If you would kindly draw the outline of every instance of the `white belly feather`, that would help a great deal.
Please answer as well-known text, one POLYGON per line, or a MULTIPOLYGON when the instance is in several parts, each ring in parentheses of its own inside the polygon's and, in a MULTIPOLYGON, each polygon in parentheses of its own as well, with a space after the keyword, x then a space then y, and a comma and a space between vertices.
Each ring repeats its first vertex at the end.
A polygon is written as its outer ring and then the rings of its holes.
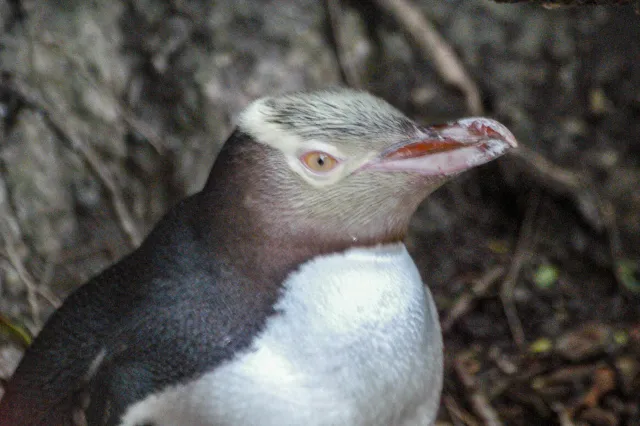
POLYGON ((149 423, 159 426, 198 425, 232 426, 343 425, 429 425, 436 413, 442 384, 442 344, 439 323, 433 301, 404 245, 399 244, 365 249, 352 249, 344 253, 315 259, 303 265, 287 279, 277 309, 279 313, 268 320, 265 328, 246 352, 190 383, 168 388, 135 404, 124 414, 122 426, 149 423))

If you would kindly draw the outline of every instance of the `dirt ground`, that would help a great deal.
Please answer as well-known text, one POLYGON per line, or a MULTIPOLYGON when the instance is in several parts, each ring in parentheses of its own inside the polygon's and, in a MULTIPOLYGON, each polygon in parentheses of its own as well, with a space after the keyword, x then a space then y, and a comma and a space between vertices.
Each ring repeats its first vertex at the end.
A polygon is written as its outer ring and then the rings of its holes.
POLYGON ((497 118, 512 130, 522 144, 518 152, 457 178, 428 199, 415 215, 407 244, 435 297, 442 318, 446 348, 446 377, 439 421, 444 425, 640 425, 640 16, 633 6, 556 8, 478 0, 422 1, 379 0, 363 2, 297 0, 293 1, 116 0, 112 2, 0 0, 0 377, 7 379, 31 338, 66 294, 135 247, 169 206, 200 187, 239 110, 252 99, 265 94, 346 84, 374 92, 425 124, 479 113, 497 118))

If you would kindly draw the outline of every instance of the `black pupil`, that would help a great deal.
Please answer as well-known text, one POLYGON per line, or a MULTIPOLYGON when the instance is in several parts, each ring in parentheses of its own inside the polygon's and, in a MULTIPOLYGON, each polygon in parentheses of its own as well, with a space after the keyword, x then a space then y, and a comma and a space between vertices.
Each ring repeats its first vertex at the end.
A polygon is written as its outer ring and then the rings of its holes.
POLYGON ((323 156, 319 156, 317 160, 317 164, 320 166, 324 166, 325 164, 325 157, 323 156))

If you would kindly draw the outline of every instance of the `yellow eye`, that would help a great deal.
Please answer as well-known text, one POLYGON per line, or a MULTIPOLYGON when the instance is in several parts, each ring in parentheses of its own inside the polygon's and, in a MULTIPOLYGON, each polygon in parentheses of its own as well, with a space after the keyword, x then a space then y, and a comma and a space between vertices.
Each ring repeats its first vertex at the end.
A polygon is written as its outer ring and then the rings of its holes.
POLYGON ((332 156, 323 152, 316 151, 312 151, 304 154, 301 158, 301 160, 306 167, 312 171, 320 173, 328 172, 334 169, 338 164, 338 160, 332 156))

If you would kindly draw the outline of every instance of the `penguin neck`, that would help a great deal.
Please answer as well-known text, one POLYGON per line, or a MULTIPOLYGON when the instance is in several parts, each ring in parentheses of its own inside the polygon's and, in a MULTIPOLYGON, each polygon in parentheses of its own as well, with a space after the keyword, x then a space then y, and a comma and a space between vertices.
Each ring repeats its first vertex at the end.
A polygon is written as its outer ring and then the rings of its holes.
POLYGON ((259 209, 277 210, 278 207, 245 201, 256 194, 272 202, 271 197, 264 197, 264 193, 269 190, 258 186, 264 183, 264 169, 262 165, 268 162, 266 156, 273 154, 246 134, 236 130, 225 143, 213 167, 209 178, 202 192, 197 195, 197 225, 207 244, 229 257, 229 261, 246 271, 251 271, 276 280, 284 280, 289 273, 305 262, 319 256, 342 252, 353 247, 368 247, 398 242, 398 239, 357 241, 340 233, 327 234, 309 226, 293 226, 283 223, 283 219, 276 214, 264 214, 259 209))

